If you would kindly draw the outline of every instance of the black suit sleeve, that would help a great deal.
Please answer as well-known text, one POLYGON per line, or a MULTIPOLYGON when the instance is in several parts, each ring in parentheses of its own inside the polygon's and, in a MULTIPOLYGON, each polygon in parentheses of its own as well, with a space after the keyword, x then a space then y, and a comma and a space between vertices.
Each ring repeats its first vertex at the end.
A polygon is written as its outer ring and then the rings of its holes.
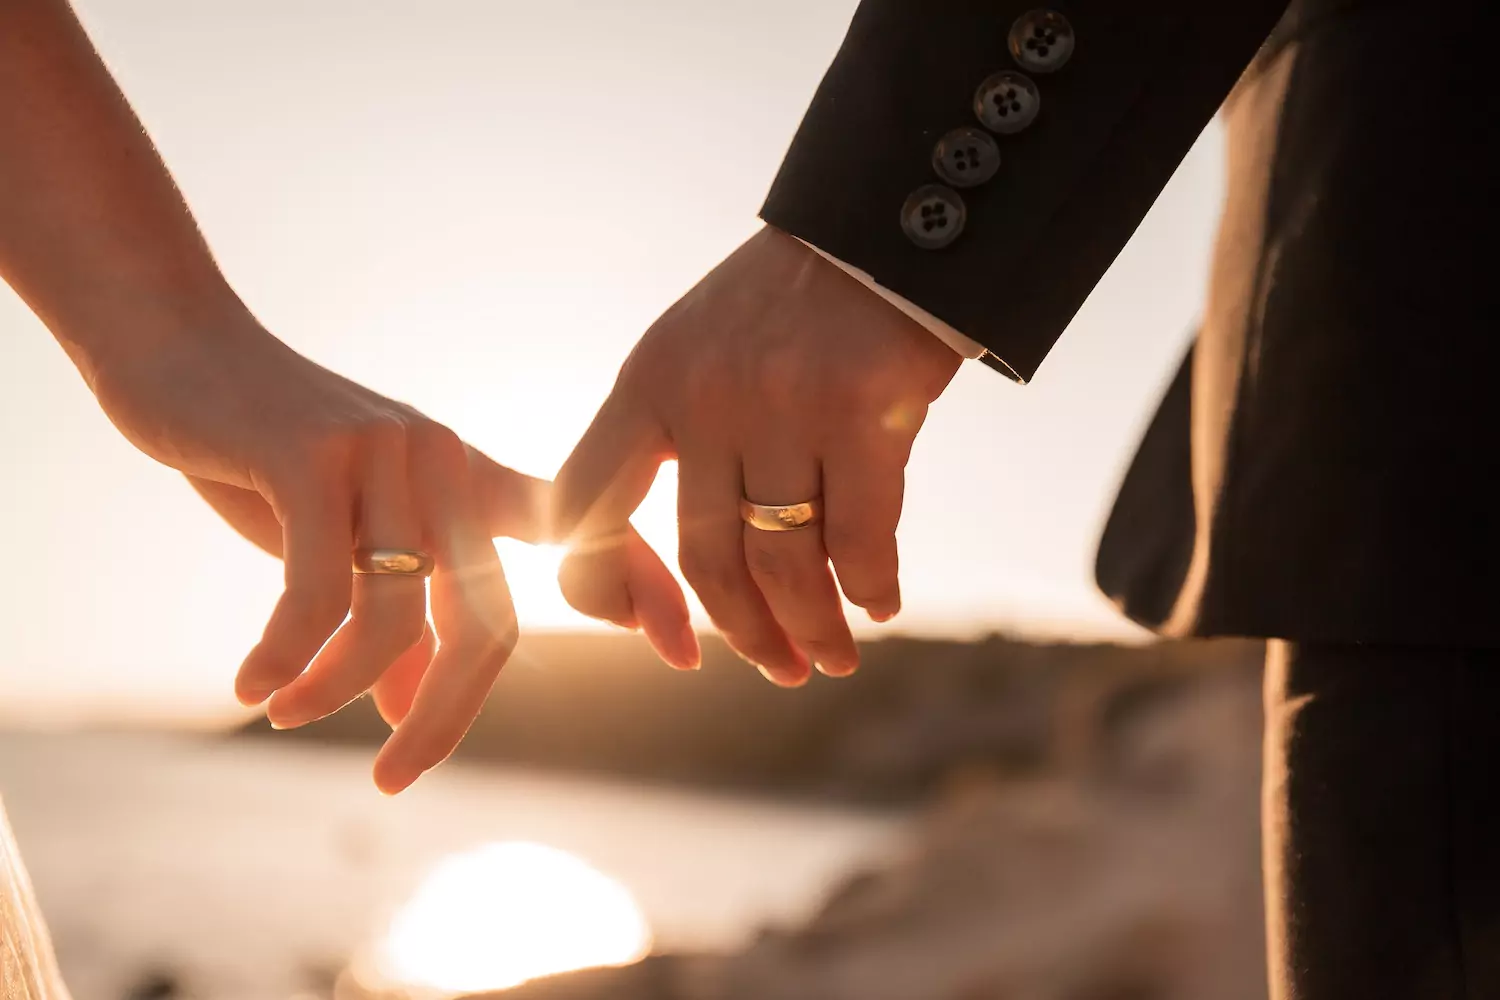
POLYGON ((989 348, 993 365, 1020 381, 1028 380, 1125 243, 1283 13, 1287 0, 1075 0, 1051 5, 1071 23, 1075 45, 1067 63, 1054 72, 1029 74, 1040 92, 1040 114, 1024 131, 995 137, 1002 155, 998 172, 984 184, 959 191, 968 212, 961 236, 943 249, 921 249, 902 231, 902 207, 915 189, 938 182, 933 163, 933 146, 954 127, 979 125, 973 103, 980 82, 999 70, 1023 71, 1006 44, 1012 25, 1034 6, 1023 0, 864 0, 799 129, 761 213, 762 219, 857 268, 989 348))

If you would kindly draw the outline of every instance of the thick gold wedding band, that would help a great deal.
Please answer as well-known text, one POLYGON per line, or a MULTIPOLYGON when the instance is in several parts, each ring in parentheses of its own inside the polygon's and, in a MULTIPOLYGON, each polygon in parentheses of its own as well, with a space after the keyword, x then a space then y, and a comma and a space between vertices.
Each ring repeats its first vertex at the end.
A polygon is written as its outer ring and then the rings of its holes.
POLYGON ((355 550, 353 557, 353 571, 357 574, 427 577, 433 573, 434 559, 430 554, 417 550, 382 548, 360 548, 355 550))
POLYGON ((741 518, 752 527, 766 531, 791 531, 810 527, 820 522, 822 515, 822 502, 820 497, 805 502, 788 505, 769 505, 757 504, 745 499, 740 500, 741 518))

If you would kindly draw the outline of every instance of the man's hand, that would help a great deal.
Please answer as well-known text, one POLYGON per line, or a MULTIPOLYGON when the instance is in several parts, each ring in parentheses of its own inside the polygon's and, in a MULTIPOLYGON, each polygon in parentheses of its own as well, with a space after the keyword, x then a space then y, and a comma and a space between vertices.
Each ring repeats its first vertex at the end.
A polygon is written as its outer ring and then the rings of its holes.
POLYGON ((558 476, 553 493, 556 526, 575 546, 561 578, 569 602, 584 613, 614 621, 636 621, 629 581, 659 562, 628 529, 627 520, 647 492, 662 460, 679 462, 680 562, 684 575, 729 643, 774 682, 792 687, 807 681, 812 663, 830 675, 845 675, 857 668, 857 651, 839 602, 839 591, 879 622, 900 610, 896 533, 904 492, 904 467, 928 407, 956 373, 961 357, 926 330, 794 238, 767 227, 731 255, 653 325, 626 360, 611 394, 558 476), (742 523, 738 503, 794 504, 822 496, 823 523, 798 531, 764 532, 742 523))

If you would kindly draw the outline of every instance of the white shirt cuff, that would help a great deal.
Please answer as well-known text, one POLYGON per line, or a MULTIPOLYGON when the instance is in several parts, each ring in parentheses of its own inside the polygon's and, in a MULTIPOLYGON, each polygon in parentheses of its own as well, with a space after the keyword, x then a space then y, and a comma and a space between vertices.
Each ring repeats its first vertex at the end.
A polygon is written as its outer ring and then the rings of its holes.
POLYGON ((978 359, 988 351, 985 347, 969 338, 938 318, 901 296, 880 285, 867 273, 841 261, 806 241, 798 240, 834 264, 901 311, 915 322, 922 326, 966 359, 978 359))

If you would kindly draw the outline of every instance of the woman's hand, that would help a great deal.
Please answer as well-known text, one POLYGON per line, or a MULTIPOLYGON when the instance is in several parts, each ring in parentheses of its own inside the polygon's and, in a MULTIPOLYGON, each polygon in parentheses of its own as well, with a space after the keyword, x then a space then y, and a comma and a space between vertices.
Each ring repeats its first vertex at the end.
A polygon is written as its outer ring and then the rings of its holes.
MULTIPOLYGON (((285 559, 287 585, 260 642, 241 665, 236 690, 247 704, 270 699, 272 722, 289 727, 329 714, 371 687, 395 731, 374 765, 377 785, 397 792, 449 754, 475 717, 516 640, 515 616, 491 538, 496 532, 534 538, 544 534, 540 483, 495 465, 467 448, 449 429, 296 355, 251 318, 220 272, 180 195, 132 111, 94 51, 66 0, 0 2, 0 275, 24 299, 73 359, 115 425, 142 451, 191 477, 196 487, 241 531, 285 559), (357 547, 420 549, 436 557, 430 600, 437 648, 426 628, 427 591, 422 578, 352 575, 352 550, 357 547)), ((657 645, 683 642, 687 609, 659 562, 651 571, 626 577, 620 601, 657 645)))
MULTIPOLYGON (((375 781, 386 792, 396 792, 450 754, 479 711, 516 641, 516 623, 509 592, 491 540, 497 533, 537 541, 545 535, 545 483, 499 466, 417 411, 340 377, 297 354, 243 315, 208 327, 152 338, 153 350, 95 353, 84 371, 101 405, 120 431, 143 452, 188 475, 196 489, 249 540, 284 558, 286 586, 260 641, 240 667, 235 690, 246 705, 266 700, 271 723, 285 729, 322 718, 370 689, 395 732, 376 760, 375 781), (355 547, 425 550, 434 557, 431 633, 427 626, 427 592, 421 577, 353 575, 350 561, 355 547)), ((134 335, 119 342, 138 346, 145 338, 134 335)))

